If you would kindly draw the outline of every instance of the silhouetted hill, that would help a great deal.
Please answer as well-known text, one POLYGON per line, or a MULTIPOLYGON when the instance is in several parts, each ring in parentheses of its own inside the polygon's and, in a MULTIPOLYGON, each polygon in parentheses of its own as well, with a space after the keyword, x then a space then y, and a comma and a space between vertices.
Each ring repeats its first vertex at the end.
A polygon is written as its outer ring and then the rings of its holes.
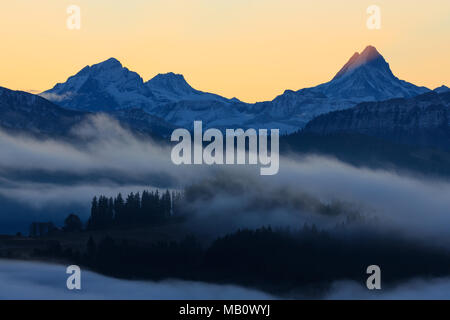
MULTIPOLYGON (((24 133, 37 136, 44 136, 56 138, 63 138, 72 136, 72 129, 97 113, 72 110, 65 109, 39 96, 20 91, 14 91, 6 88, 0 87, 0 127, 6 130, 24 133)), ((144 112, 139 109, 129 109, 125 110, 120 110, 107 114, 112 118, 118 120, 121 125, 136 133, 141 133, 155 137, 168 136, 174 128, 161 119, 144 112)))
POLYGON ((357 133, 332 133, 324 135, 306 132, 299 132, 281 138, 280 143, 280 150, 285 154, 293 153, 305 155, 308 154, 314 154, 334 157, 342 161, 358 167, 366 167, 376 169, 384 169, 438 177, 443 178, 445 177, 450 178, 450 152, 431 148, 427 148, 396 143, 380 138, 357 133))
POLYGON ((312 133, 322 135, 329 135, 337 133, 357 133, 382 138, 391 142, 419 146, 437 148, 450 151, 450 92, 439 93, 431 92, 416 97, 405 99, 395 99, 379 102, 370 102, 362 103, 351 109, 333 112, 319 116, 307 124, 303 131, 307 133, 312 133))

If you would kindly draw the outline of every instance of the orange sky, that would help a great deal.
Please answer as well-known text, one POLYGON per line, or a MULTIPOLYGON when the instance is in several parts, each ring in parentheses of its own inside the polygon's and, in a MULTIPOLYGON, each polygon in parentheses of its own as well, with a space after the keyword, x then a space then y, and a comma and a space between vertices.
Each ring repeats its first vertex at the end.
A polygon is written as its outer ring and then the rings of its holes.
POLYGON ((286 89, 298 89, 329 81, 355 51, 362 51, 367 44, 375 45, 390 64, 394 74, 405 80, 432 88, 445 84, 450 86, 450 0, 380 0, 375 2, 359 0, 318 0, 312 1, 290 0, 134 0, 121 1, 100 0, 13 0, 0 3, 0 85, 13 89, 41 91, 50 88, 57 82, 62 82, 86 65, 96 63, 114 56, 130 69, 137 72, 146 80, 159 73, 171 71, 184 74, 187 81, 195 88, 250 102, 272 99, 286 89), (73 3, 81 8, 81 30, 69 30, 66 26, 66 8, 73 3), (366 7, 377 4, 381 9, 381 30, 368 30, 366 7))

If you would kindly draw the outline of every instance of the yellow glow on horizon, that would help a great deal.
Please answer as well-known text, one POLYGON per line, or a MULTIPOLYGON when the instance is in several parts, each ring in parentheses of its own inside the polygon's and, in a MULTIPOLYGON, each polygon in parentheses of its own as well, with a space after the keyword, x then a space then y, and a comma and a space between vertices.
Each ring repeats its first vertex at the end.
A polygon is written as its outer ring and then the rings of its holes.
POLYGON ((355 51, 362 51, 367 44, 374 45, 390 64, 395 75, 414 84, 433 88, 443 84, 450 85, 450 0, 398 0, 394 1, 330 0, 303 1, 297 0, 132 0, 125 1, 94 0, 16 0, 0 3, 0 85, 13 89, 42 91, 51 88, 58 82, 62 82, 85 66, 100 62, 110 57, 115 57, 131 70, 136 71, 146 80, 159 73, 172 72, 184 74, 187 81, 196 89, 215 93, 249 102, 270 100, 287 89, 295 90, 329 81, 355 51), (382 17, 382 30, 367 30, 366 25, 366 8, 373 4, 380 5, 382 17), (71 4, 80 5, 82 18, 81 30, 67 30, 66 25, 66 9, 71 4))

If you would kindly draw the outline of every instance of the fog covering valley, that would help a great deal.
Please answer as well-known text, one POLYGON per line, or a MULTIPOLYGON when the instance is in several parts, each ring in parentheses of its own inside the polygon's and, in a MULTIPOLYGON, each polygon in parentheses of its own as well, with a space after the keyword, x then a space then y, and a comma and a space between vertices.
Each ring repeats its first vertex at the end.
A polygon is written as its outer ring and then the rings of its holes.
MULTIPOLYGON (((205 207, 203 216, 194 215, 193 219, 207 219, 212 215, 235 225, 229 227, 254 227, 266 225, 302 226, 305 221, 326 227, 334 226, 343 216, 357 214, 370 219, 377 218, 377 226, 396 228, 413 236, 436 237, 443 241, 450 239, 445 225, 450 219, 447 214, 450 203, 450 184, 448 180, 409 175, 399 175, 390 171, 356 168, 333 159, 312 155, 304 157, 293 154, 281 157, 279 174, 272 176, 260 176, 257 165, 234 165, 212 166, 202 165, 176 166, 170 162, 170 147, 145 139, 137 138, 105 116, 94 116, 91 121, 78 128, 76 134, 86 139, 85 145, 76 145, 52 139, 40 140, 24 135, 20 136, 0 132, 0 146, 3 151, 0 155, 0 194, 6 206, 0 217, 2 224, 15 220, 16 216, 6 209, 17 201, 30 213, 36 212, 35 218, 62 221, 69 212, 63 211, 65 207, 87 219, 91 197, 103 194, 108 196, 154 188, 167 189, 181 189, 188 186, 195 199, 191 205, 205 207), (334 214, 320 213, 319 204, 340 207, 334 214), (60 207, 59 211, 46 216, 45 211, 51 207, 60 207), (196 191, 203 196, 195 196, 196 191)), ((218 223, 216 227, 217 231, 230 231, 219 229, 225 225, 218 223)))
POLYGON ((70 300, 83 299, 124 299, 131 300, 154 299, 158 300, 171 299, 216 299, 220 300, 231 299, 237 300, 251 298, 264 300, 276 298, 268 294, 235 286, 217 285, 183 281, 169 280, 160 282, 128 281, 110 278, 88 271, 81 273, 85 284, 79 292, 71 292, 60 285, 66 281, 65 266, 31 262, 5 261, 0 260, 0 280, 2 284, 0 291, 0 299, 35 299, 39 300, 46 299, 70 300))
MULTIPOLYGON (((0 233, 28 232, 28 226, 33 221, 51 221, 60 227, 69 213, 76 213, 84 222, 89 218, 91 197, 102 195, 111 196, 150 189, 184 190, 187 199, 186 216, 180 223, 183 235, 193 234, 206 244, 221 236, 246 228, 253 229, 270 226, 275 229, 300 230, 307 225, 358 241, 358 237, 368 233, 382 237, 387 234, 395 239, 407 239, 424 246, 447 250, 450 240, 448 207, 450 208, 450 181, 410 174, 400 174, 384 169, 357 168, 334 159, 315 155, 284 154, 280 159, 280 172, 273 176, 260 176, 258 166, 245 165, 223 166, 174 166, 170 160, 170 146, 134 135, 106 116, 97 114, 72 131, 82 142, 76 144, 56 139, 39 139, 29 136, 0 132, 0 199, 1 203, 0 222, 0 233)), ((391 284, 388 291, 368 296, 361 284, 344 280, 335 282, 323 298, 342 298, 413 297, 422 286, 431 292, 444 284, 419 278, 413 278, 403 282, 391 284)), ((183 298, 173 286, 200 290, 201 294, 194 293, 188 298, 224 298, 228 297, 267 298, 270 294, 230 286, 223 294, 221 288, 213 285, 165 281, 149 286, 167 291, 167 298, 183 298)), ((123 282, 107 278, 101 278, 113 288, 141 286, 145 284, 123 282)), ((20 263, 21 268, 57 268, 61 267, 20 263)), ((4 271, 14 263, 1 261, 0 276, 5 277, 4 271)), ((86 293, 89 297, 97 297, 98 292, 92 280, 93 291, 86 293)), ((48 297, 54 297, 54 289, 48 288, 48 297)), ((141 295, 150 298, 152 293, 144 290, 141 295)), ((15 287, 16 278, 7 280, 15 287)), ((122 298, 141 298, 140 294, 131 296, 122 298)), ((114 294, 102 298, 119 298, 114 294)), ((93 279, 103 276, 88 274, 93 279)))

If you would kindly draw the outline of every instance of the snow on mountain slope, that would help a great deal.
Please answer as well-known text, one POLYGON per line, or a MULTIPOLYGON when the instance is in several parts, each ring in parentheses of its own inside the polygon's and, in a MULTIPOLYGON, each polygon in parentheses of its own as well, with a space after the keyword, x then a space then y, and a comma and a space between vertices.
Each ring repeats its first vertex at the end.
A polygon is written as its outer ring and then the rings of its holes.
POLYGON ((410 83, 398 79, 392 72, 388 64, 383 57, 373 46, 367 46, 361 54, 355 53, 351 58, 330 82, 318 86, 316 89, 321 91, 326 95, 331 98, 365 101, 380 101, 398 97, 403 98, 412 97, 430 90, 423 87, 418 87, 410 83))
POLYGON ((65 83, 59 83, 53 88, 42 93, 41 96, 55 102, 64 107, 75 110, 96 111, 109 111, 128 108, 141 108, 150 112, 158 106, 183 100, 199 100, 226 101, 226 99, 216 95, 201 92, 194 89, 185 81, 183 76, 171 73, 158 75, 145 83, 138 74, 127 69, 117 59, 112 58, 91 66, 87 66, 75 75, 68 78, 65 83))
POLYGON ((118 60, 111 58, 101 63, 91 66, 86 66, 74 76, 69 77, 65 83, 59 83, 53 88, 42 93, 41 96, 50 100, 66 108, 75 110, 92 111, 108 111, 122 108, 137 107, 146 107, 151 103, 142 90, 143 84, 142 78, 136 73, 124 68, 118 60))
POLYGON ((361 54, 355 53, 331 81, 311 88, 302 89, 298 91, 287 90, 272 101, 255 105, 253 110, 279 120, 283 120, 284 123, 297 125, 297 128, 301 128, 312 119, 321 114, 352 107, 361 102, 368 101, 379 101, 393 98, 412 97, 430 91, 424 87, 419 87, 395 77, 390 69, 389 65, 373 46, 368 46, 361 54))
POLYGON ((228 99, 221 97, 221 96, 196 90, 187 83, 183 75, 171 73, 164 74, 159 74, 145 83, 145 86, 155 95, 159 102, 164 102, 164 98, 168 102, 175 102, 183 100, 206 100, 228 102, 228 99))
POLYGON ((217 95, 196 90, 189 85, 182 75, 172 73, 160 74, 146 82, 136 73, 124 68, 119 61, 113 58, 92 66, 87 66, 74 76, 70 77, 65 83, 59 84, 40 95, 66 108, 78 110, 114 112, 121 109, 139 108, 152 115, 163 119, 174 126, 190 128, 194 120, 202 120, 205 127, 279 128, 282 133, 288 133, 302 128, 311 120, 318 115, 332 111, 350 108, 363 101, 377 101, 395 98, 412 97, 431 90, 413 85, 394 76, 388 64, 374 47, 368 46, 362 53, 355 53, 331 81, 318 86, 297 91, 287 90, 273 100, 254 104, 247 104, 235 99, 228 99, 217 95))

